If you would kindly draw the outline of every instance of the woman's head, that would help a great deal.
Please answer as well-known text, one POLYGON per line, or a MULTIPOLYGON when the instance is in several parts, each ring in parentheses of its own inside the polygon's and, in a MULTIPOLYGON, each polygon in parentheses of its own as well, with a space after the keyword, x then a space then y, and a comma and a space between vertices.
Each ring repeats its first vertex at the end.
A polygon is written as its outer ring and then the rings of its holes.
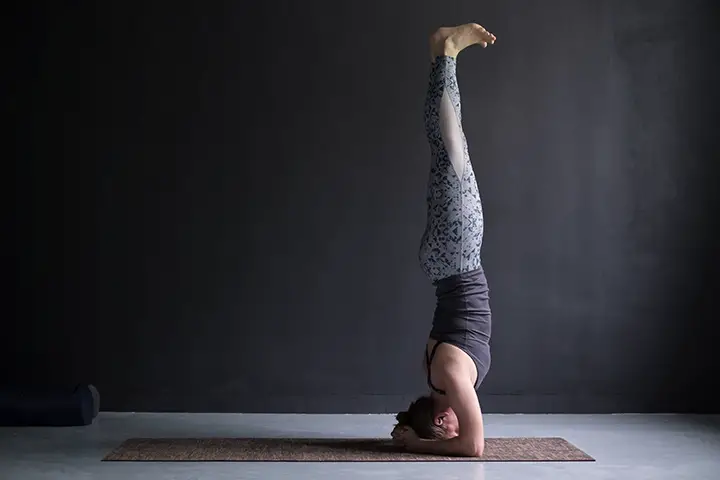
POLYGON ((441 409, 438 403, 430 396, 422 396, 410 404, 407 411, 398 413, 395 418, 400 426, 409 426, 416 433, 418 437, 426 439, 436 439, 451 438, 457 436, 458 432, 458 420, 451 408, 441 409))

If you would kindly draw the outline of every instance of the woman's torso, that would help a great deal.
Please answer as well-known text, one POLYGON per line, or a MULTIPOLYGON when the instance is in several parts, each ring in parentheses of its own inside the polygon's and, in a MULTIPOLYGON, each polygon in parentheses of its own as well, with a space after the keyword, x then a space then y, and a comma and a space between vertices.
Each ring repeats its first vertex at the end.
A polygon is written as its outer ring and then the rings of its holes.
POLYGON ((438 393, 445 393, 433 383, 444 383, 437 373, 433 374, 433 369, 437 372, 442 372, 445 362, 468 367, 466 371, 471 372, 471 380, 477 389, 485 377, 490 367, 491 311, 489 301, 489 288, 482 268, 462 273, 440 280, 436 285, 437 303, 433 320, 433 326, 427 343, 424 362, 429 386, 438 393))

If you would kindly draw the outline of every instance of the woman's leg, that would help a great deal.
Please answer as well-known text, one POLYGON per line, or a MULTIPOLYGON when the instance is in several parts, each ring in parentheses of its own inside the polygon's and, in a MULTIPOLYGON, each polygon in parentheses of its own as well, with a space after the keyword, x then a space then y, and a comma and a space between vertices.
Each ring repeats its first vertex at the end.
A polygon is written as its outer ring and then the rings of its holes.
POLYGON ((425 106, 425 126, 432 157, 427 194, 427 225, 422 238, 419 256, 422 268, 433 283, 450 276, 480 268, 480 251, 483 235, 483 214, 481 201, 462 125, 460 95, 456 74, 457 56, 463 49, 475 44, 486 45, 496 39, 478 24, 468 24, 457 27, 440 29, 431 38, 431 57, 433 57, 425 106))

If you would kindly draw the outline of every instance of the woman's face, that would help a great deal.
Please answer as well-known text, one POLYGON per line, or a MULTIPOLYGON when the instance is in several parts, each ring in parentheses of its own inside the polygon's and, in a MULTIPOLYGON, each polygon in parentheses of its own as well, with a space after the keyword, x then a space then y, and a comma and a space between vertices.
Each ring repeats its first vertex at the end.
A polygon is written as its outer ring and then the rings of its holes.
POLYGON ((459 435, 459 422, 455 413, 452 408, 448 408, 438 413, 435 417, 435 424, 444 428, 446 438, 453 438, 459 435))

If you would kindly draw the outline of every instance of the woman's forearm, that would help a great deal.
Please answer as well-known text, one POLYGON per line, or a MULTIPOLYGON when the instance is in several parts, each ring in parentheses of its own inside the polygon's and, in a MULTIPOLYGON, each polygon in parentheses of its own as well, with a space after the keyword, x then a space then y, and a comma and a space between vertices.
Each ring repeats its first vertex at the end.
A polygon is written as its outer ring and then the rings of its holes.
POLYGON ((482 456, 484 445, 484 441, 473 441, 459 436, 450 439, 434 440, 417 439, 407 446, 408 450, 414 453, 419 453, 441 455, 454 456, 478 457, 482 456))

